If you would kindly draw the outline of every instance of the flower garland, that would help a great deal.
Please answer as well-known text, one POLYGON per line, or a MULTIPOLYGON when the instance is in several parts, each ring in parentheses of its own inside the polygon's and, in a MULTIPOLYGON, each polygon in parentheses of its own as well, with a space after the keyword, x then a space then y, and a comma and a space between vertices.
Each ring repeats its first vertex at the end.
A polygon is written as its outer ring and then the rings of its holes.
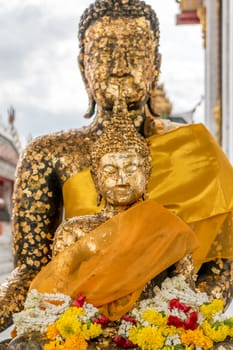
POLYGON ((32 290, 29 294, 25 302, 25 310, 22 311, 13 315, 13 319, 18 335, 21 335, 33 332, 40 332, 42 333, 46 331, 48 325, 54 322, 69 306, 72 302, 72 300, 69 296, 62 294, 54 294, 40 293, 36 290, 32 290))
POLYGON ((112 323, 92 305, 86 302, 85 296, 80 295, 72 302, 69 297, 62 295, 41 294, 36 291, 30 293, 26 302, 27 309, 14 316, 17 332, 21 334, 39 330, 49 340, 44 346, 44 350, 68 350, 75 349, 86 350, 89 342, 108 338, 118 346, 122 348, 139 348, 143 350, 208 350, 213 348, 213 344, 233 338, 233 317, 227 318, 223 312, 223 301, 216 299, 210 302, 206 293, 194 292, 186 283, 183 276, 179 276, 166 279, 162 285, 161 289, 156 288, 156 297, 142 301, 127 315, 117 322, 112 323))
POLYGON ((233 337, 233 317, 228 318, 224 315, 223 310, 224 304, 222 300, 214 300, 210 302, 206 293, 195 292, 186 284, 183 276, 179 275, 177 277, 166 279, 162 286, 161 290, 157 288, 155 298, 144 300, 135 308, 129 314, 130 320, 122 319, 118 332, 118 344, 124 344, 125 340, 129 341, 144 350, 205 350, 212 349, 214 344, 233 337))

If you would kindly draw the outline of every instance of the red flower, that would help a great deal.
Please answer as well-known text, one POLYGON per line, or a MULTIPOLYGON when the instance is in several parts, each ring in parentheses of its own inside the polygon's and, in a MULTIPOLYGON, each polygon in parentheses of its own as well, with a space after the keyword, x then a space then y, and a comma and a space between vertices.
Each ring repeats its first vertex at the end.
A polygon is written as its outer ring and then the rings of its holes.
POLYGON ((131 323, 135 325, 137 322, 133 317, 130 317, 126 315, 122 317, 122 320, 124 320, 131 323))
POLYGON ((109 319, 103 315, 99 315, 98 317, 93 317, 92 320, 94 323, 103 325, 107 325, 109 323, 109 319))
POLYGON ((179 304, 180 304, 179 300, 174 298, 175 299, 171 299, 169 303, 169 309, 172 310, 174 308, 178 308, 179 304))
POLYGON ((126 349, 127 348, 133 348, 137 346, 130 341, 121 336, 117 336, 119 337, 115 337, 114 336, 113 341, 116 345, 126 349))
POLYGON ((177 316, 169 315, 167 322, 167 325, 171 326, 175 326, 176 328, 180 328, 184 326, 184 324, 182 320, 178 317, 177 316))
POLYGON ((73 301, 72 305, 76 307, 81 307, 83 306, 86 299, 86 296, 85 296, 81 294, 73 301))
POLYGON ((197 323, 198 317, 197 312, 193 311, 195 312, 191 312, 188 319, 184 321, 184 327, 187 331, 189 329, 191 330, 195 330, 197 327, 197 323))
POLYGON ((191 308, 191 307, 186 305, 182 303, 177 299, 173 298, 175 299, 172 299, 169 303, 169 309, 172 310, 173 308, 177 308, 177 309, 185 312, 186 314, 191 308))
POLYGON ((124 344, 123 348, 132 348, 136 347, 136 344, 133 344, 130 340, 126 339, 124 344))

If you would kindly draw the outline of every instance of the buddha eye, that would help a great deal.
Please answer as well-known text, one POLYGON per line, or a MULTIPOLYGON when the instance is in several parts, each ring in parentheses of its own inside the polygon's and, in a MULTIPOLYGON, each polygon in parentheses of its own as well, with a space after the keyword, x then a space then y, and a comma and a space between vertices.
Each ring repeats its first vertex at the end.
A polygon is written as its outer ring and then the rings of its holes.
POLYGON ((126 166, 125 169, 126 173, 131 174, 133 174, 137 169, 139 165, 137 164, 130 164, 126 166))
POLYGON ((113 175, 117 173, 117 168, 115 166, 111 165, 105 165, 102 170, 103 172, 104 173, 108 175, 113 175))

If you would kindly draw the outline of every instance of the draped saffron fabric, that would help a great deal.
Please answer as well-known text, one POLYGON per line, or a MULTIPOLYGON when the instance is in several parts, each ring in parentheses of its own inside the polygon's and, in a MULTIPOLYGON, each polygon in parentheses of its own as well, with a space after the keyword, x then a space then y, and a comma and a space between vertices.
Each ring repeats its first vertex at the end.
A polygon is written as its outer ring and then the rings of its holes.
POLYGON ((74 298, 81 293, 87 296, 87 301, 93 304, 112 320, 118 319, 132 308, 146 283, 170 266, 197 248, 198 243, 195 235, 188 225, 153 200, 149 200, 138 204, 110 219, 53 258, 51 262, 41 270, 32 283, 30 289, 36 289, 41 292, 48 293, 64 293, 74 298))
MULTIPOLYGON (((171 131, 163 135, 156 135, 149 138, 153 169, 148 186, 149 198, 155 200, 187 223, 191 225, 200 243, 199 248, 192 254, 197 272, 202 263, 218 258, 233 258, 233 231, 232 222, 233 200, 233 168, 220 147, 202 123, 182 127, 171 131)), ((65 214, 67 218, 79 215, 89 214, 100 211, 96 206, 97 194, 89 170, 85 169, 68 180, 63 187, 65 214)))
MULTIPOLYGON (((163 135, 152 136, 147 140, 149 141, 153 168, 149 183, 148 190, 150 199, 154 199, 165 207, 188 223, 192 223, 213 217, 217 215, 228 213, 233 210, 233 168, 221 149, 207 129, 201 124, 196 124, 183 127, 173 130, 163 135)), ((74 216, 81 215, 90 214, 98 212, 101 208, 96 207, 96 202, 97 194, 88 168, 68 179, 63 188, 63 194, 66 219, 74 216)))

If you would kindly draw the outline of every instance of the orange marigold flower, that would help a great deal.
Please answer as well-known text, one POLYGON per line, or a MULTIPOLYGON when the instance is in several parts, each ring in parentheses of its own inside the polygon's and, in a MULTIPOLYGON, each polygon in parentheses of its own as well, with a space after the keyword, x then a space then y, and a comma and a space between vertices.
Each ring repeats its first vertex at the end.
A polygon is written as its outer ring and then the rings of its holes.
POLYGON ((82 336, 78 335, 73 335, 75 336, 71 336, 65 341, 64 348, 66 350, 72 350, 77 349, 82 350, 86 350, 88 346, 88 344, 82 336))
POLYGON ((57 330, 56 324, 50 324, 47 328, 47 330, 46 335, 48 339, 52 340, 56 338, 56 337, 59 333, 58 328, 57 330))
POLYGON ((63 345, 63 342, 62 342, 58 340, 54 340, 56 341, 52 341, 49 343, 45 344, 43 349, 46 350, 61 350, 65 349, 63 345))

